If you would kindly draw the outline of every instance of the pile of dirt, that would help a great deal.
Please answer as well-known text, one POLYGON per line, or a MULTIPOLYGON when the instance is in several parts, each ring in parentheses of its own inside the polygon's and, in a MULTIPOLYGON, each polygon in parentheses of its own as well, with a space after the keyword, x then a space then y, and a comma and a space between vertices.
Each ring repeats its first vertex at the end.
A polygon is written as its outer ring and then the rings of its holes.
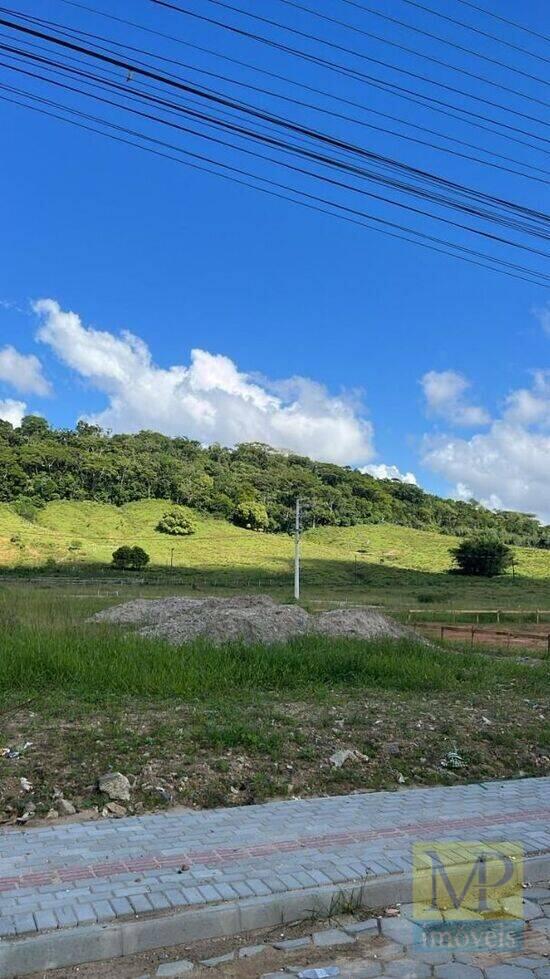
POLYGON ((352 607, 332 610, 313 616, 314 626, 313 631, 327 635, 366 639, 377 638, 412 638, 418 641, 423 641, 421 637, 413 630, 404 626, 400 623, 377 610, 364 607, 352 607))
POLYGON ((297 605, 282 605, 267 596, 245 596, 225 598, 169 598, 149 600, 140 599, 121 604, 99 612, 92 618, 96 621, 142 626, 137 630, 140 635, 164 639, 176 646, 199 638, 205 638, 217 645, 232 641, 240 641, 248 644, 259 643, 267 645, 286 641, 303 634, 319 634, 363 639, 382 638, 412 638, 419 642, 427 642, 420 635, 376 610, 363 607, 335 610, 311 615, 297 605))

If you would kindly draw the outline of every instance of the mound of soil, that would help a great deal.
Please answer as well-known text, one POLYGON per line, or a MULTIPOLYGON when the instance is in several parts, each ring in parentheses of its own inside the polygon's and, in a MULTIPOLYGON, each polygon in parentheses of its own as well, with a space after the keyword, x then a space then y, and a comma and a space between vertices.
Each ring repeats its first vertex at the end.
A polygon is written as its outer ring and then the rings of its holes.
POLYGON ((259 643, 267 645, 287 641, 299 635, 312 634, 368 639, 377 638, 412 638, 418 642, 427 642, 420 635, 378 611, 364 607, 341 609, 311 615, 299 606, 278 604, 268 596, 243 596, 225 598, 182 598, 174 597, 150 600, 138 599, 103 610, 94 616, 93 620, 141 626, 137 633, 144 636, 162 638, 176 646, 202 637, 217 645, 232 641, 240 641, 248 644, 259 643))

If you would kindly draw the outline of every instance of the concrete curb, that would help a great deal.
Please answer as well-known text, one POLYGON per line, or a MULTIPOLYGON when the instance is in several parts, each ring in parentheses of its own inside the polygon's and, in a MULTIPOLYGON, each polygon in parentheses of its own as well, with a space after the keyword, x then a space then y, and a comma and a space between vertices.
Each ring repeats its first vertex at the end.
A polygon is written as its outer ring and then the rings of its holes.
MULTIPOLYGON (((364 908, 377 908, 399 903, 410 903, 412 899, 412 874, 398 874, 387 877, 319 887, 219 904, 191 910, 181 910, 169 915, 144 917, 136 920, 122 920, 102 926, 95 925, 57 930, 19 939, 0 940, 0 979, 12 979, 35 972, 112 959, 164 947, 229 936, 315 917, 327 917, 338 900, 354 899, 364 908)), ((524 859, 525 878, 532 882, 550 879, 550 853, 524 859)))

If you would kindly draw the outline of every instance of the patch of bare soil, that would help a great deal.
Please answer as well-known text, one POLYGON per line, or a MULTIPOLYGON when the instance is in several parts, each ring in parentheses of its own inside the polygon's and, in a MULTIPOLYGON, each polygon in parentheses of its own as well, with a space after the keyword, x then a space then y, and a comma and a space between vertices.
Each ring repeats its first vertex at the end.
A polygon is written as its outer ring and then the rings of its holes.
POLYGON ((304 634, 322 634, 331 636, 367 639, 380 638, 412 638, 420 642, 426 642, 417 633, 376 610, 360 607, 310 614, 297 605, 282 605, 267 596, 243 596, 224 598, 167 598, 150 600, 140 599, 118 605, 101 611, 94 616, 94 621, 140 626, 138 634, 151 637, 162 638, 175 645, 202 638, 216 644, 232 641, 240 641, 249 644, 259 643, 267 645, 283 642, 304 634))
POLYGON ((54 705, 48 699, 0 716, 0 765, 0 825, 31 824, 44 820, 72 818, 58 813, 60 792, 76 809, 80 818, 113 818, 117 814, 105 810, 109 800, 97 787, 97 778, 109 770, 125 774, 131 783, 131 794, 122 807, 130 814, 178 805, 199 808, 248 805, 269 800, 439 784, 550 774, 550 713, 547 698, 527 699, 518 692, 497 687, 491 692, 468 698, 436 691, 422 695, 378 690, 333 692, 320 701, 257 696, 227 703, 129 700, 100 706, 67 700, 54 705))

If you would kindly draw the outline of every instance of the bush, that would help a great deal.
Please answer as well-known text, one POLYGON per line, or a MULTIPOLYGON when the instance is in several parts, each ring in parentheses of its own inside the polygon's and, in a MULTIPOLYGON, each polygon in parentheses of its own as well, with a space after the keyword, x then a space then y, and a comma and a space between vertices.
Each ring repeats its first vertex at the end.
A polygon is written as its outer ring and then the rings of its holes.
POLYGON ((487 536, 463 540, 458 546, 450 550, 458 567, 459 573, 476 576, 493 577, 502 574, 513 562, 513 553, 512 548, 496 538, 487 536))
POLYGON ((269 520, 266 508, 262 503, 252 500, 247 500, 238 504, 233 513, 233 522, 239 526, 258 531, 266 530, 269 524, 269 520))
POLYGON ((138 546, 131 547, 126 545, 120 547, 112 553, 112 566, 117 569, 124 570, 139 570, 143 568, 148 564, 150 557, 144 549, 138 546))
POLYGON ((37 504, 35 500, 27 496, 21 495, 14 500, 11 505, 12 510, 20 517, 30 522, 35 522, 39 510, 43 507, 43 503, 37 504))
POLYGON ((190 518, 184 508, 177 506, 164 514, 157 525, 156 529, 161 532, 176 536, 188 536, 196 532, 196 527, 194 523, 190 518))

